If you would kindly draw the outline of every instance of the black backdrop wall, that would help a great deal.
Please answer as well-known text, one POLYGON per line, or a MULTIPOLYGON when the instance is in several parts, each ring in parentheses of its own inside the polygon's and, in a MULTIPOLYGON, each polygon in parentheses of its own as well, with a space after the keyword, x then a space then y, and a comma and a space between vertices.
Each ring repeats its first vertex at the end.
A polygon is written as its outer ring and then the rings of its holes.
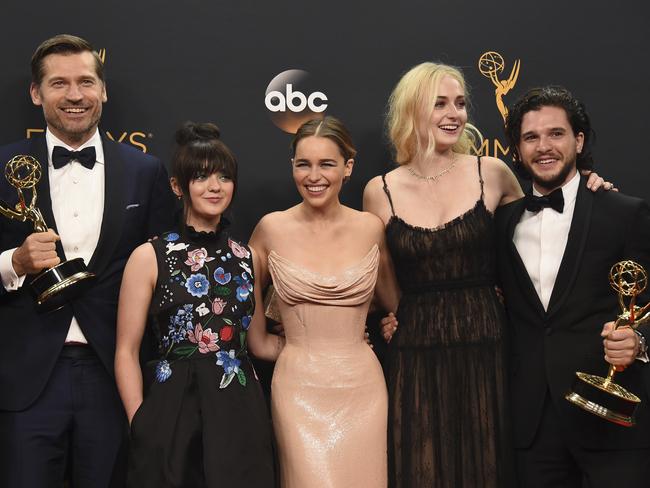
POLYGON ((319 1, 188 1, 150 0, 126 3, 26 2, 3 2, 2 54, 0 144, 15 140, 44 127, 40 109, 33 107, 28 95, 30 54, 43 39, 64 31, 85 37, 105 53, 109 100, 104 109, 102 128, 118 139, 168 160, 172 150, 173 132, 183 120, 214 121, 221 127, 223 139, 239 157, 241 182, 234 210, 236 230, 245 239, 260 216, 270 211, 285 208, 299 201, 290 176, 288 144, 291 137, 274 124, 290 119, 291 111, 271 112, 282 106, 282 98, 266 91, 295 92, 286 105, 299 105, 311 95, 311 107, 342 118, 352 130, 360 155, 351 182, 344 190, 343 201, 359 209, 363 185, 373 176, 391 168, 390 154, 383 132, 383 115, 389 92, 405 70, 421 61, 436 60, 462 67, 471 88, 472 101, 471 118, 487 138, 483 152, 509 160, 495 93, 497 83, 510 91, 501 97, 506 104, 529 87, 550 83, 564 84, 587 103, 597 135, 597 170, 627 193, 650 199, 646 127, 650 104, 646 91, 650 72, 647 55, 649 42, 648 7, 646 2, 524 1, 483 2, 435 0, 319 1), (275 77, 292 68, 306 73, 290 72, 271 84, 275 77))

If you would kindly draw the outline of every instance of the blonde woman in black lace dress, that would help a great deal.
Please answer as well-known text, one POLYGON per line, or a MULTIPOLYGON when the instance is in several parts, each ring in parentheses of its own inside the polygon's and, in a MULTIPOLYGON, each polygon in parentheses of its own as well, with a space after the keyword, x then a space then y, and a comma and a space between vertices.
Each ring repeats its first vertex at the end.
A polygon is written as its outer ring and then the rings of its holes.
MULTIPOLYGON (((472 140, 468 128, 467 97, 464 79, 460 71, 447 65, 424 63, 413 68, 402 77, 390 97, 387 126, 399 167, 370 181, 364 191, 364 209, 378 215, 386 225, 387 243, 393 259, 402 294, 397 314, 400 326, 391 341, 388 353, 389 421, 389 482, 392 487, 504 488, 513 485, 506 390, 504 313, 495 291, 495 249, 493 213, 497 207, 524 196, 519 183, 506 164, 497 158, 470 155, 472 140)), ((599 182, 595 175, 589 185, 599 182)))

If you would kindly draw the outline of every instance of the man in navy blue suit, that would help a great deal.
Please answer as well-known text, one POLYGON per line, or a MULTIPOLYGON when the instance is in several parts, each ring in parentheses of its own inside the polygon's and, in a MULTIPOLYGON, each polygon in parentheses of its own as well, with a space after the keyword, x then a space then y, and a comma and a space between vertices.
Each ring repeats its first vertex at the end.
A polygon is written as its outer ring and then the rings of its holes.
MULTIPOLYGON (((88 42, 72 35, 60 35, 44 41, 33 54, 30 92, 33 104, 42 107, 47 129, 42 137, 22 141, 0 148, 0 163, 4 166, 14 155, 27 154, 39 160, 43 172, 37 187, 39 207, 50 230, 35 233, 31 223, 0 218, 0 316, 2 335, 0 342, 0 486, 30 488, 61 487, 67 465, 71 467, 72 486, 97 488, 124 483, 118 461, 126 432, 126 421, 113 377, 117 301, 123 269, 133 248, 172 225, 173 201, 165 168, 158 159, 106 138, 98 129, 103 103, 107 101, 103 64, 88 42), (27 286, 33 276, 61 261, 81 257, 96 277, 89 289, 57 311, 40 313, 27 286)), ((3 179, 0 183, 0 198, 12 206, 17 202, 17 191, 3 179)))

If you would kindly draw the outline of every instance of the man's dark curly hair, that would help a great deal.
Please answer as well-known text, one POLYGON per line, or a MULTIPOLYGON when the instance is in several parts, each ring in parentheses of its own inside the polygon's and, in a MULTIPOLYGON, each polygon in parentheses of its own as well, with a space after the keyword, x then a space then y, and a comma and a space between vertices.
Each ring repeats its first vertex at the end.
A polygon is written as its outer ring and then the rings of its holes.
MULTIPOLYGON (((559 86, 546 86, 532 89, 523 95, 510 109, 506 120, 505 131, 516 162, 520 159, 517 149, 521 135, 521 126, 524 115, 529 112, 539 110, 543 107, 550 106, 561 108, 565 111, 573 132, 575 136, 581 132, 585 135, 582 150, 577 156, 576 165, 579 170, 592 170, 593 162, 591 148, 595 135, 591 127, 590 119, 586 111, 585 105, 574 97, 566 88, 559 86)), ((517 169, 520 169, 521 164, 516 164, 517 169)))

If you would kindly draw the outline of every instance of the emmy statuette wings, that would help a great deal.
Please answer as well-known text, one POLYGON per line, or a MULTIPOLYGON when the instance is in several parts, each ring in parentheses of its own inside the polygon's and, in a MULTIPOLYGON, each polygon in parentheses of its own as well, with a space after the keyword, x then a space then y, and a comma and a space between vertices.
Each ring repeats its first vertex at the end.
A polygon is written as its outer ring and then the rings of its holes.
MULTIPOLYGON (((564 397, 570 402, 588 412, 619 425, 630 427, 634 425, 634 414, 641 401, 638 397, 612 381, 616 370, 615 366, 610 366, 607 378, 580 372, 576 372, 577 377, 574 383, 573 389, 564 397)), ((609 276, 610 285, 618 294, 618 299, 621 311, 615 322, 615 328, 626 326, 635 328, 650 321, 650 303, 642 307, 635 304, 637 296, 644 291, 648 283, 648 276, 646 270, 634 261, 627 260, 616 263, 611 269, 609 276), (629 298, 629 306, 625 302, 625 298, 629 298)))
MULTIPOLYGON (((36 299, 38 309, 45 312, 55 310, 61 307, 84 291, 90 283, 95 275, 88 271, 82 258, 77 258, 67 261, 63 261, 56 266, 42 272, 31 279, 29 286, 36 299)), ((37 191, 36 187, 42 175, 41 165, 34 157, 26 155, 16 155, 5 165, 5 178, 16 190, 18 194, 18 201, 13 208, 5 202, 0 201, 0 214, 8 218, 22 222, 32 221, 35 232, 45 232, 48 228, 41 212, 36 206, 37 196, 37 191), (24 194, 26 190, 31 190, 31 199, 28 205, 24 194)))

